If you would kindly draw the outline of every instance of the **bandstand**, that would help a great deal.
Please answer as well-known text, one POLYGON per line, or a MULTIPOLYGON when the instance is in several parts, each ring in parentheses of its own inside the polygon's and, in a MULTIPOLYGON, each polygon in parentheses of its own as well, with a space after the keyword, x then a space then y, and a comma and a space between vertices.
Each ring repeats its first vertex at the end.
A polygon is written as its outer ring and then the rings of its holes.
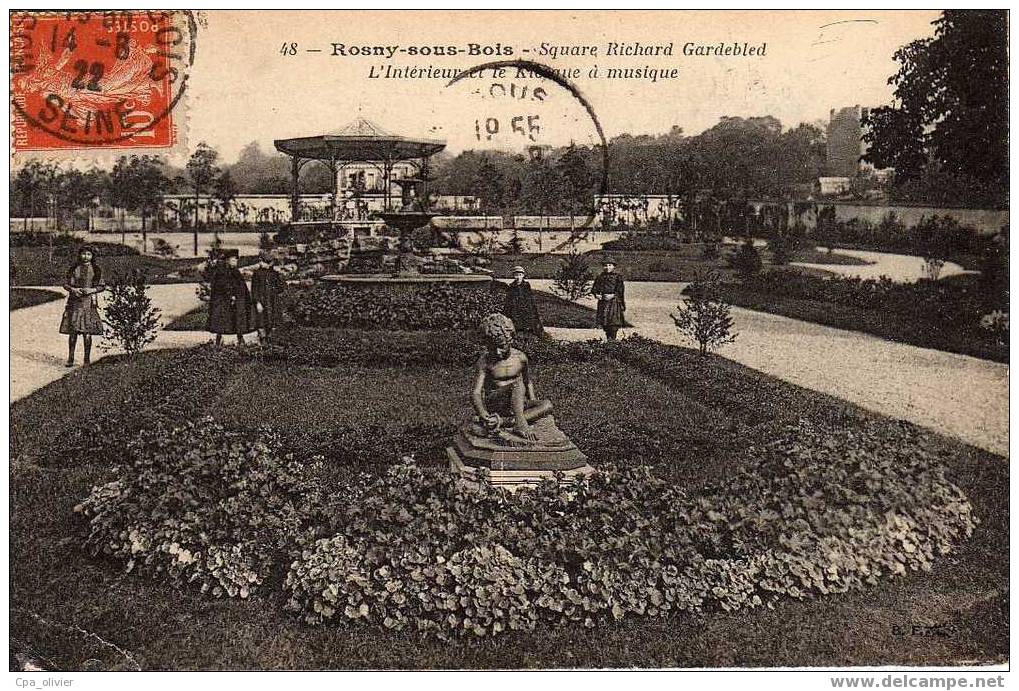
POLYGON ((367 119, 359 118, 336 133, 276 140, 275 148, 291 158, 292 187, 290 208, 292 224, 302 222, 298 181, 301 169, 309 162, 316 161, 328 166, 333 182, 327 219, 330 225, 341 220, 338 216, 338 203, 342 188, 349 190, 358 205, 357 220, 364 221, 362 210, 367 213, 370 199, 385 212, 394 211, 393 197, 401 199, 401 207, 411 191, 419 198, 427 198, 428 161, 431 157, 446 147, 444 140, 418 139, 389 134, 367 119), (349 182, 344 173, 352 169, 357 173, 349 182), (367 184, 363 173, 367 170, 371 171, 367 184), (394 195, 394 185, 399 187, 394 195))

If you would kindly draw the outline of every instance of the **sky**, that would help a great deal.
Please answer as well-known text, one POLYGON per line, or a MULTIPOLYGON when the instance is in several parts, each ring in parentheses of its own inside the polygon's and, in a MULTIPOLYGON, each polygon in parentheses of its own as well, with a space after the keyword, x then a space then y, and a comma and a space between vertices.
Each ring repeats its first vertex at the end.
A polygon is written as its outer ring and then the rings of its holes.
POLYGON ((175 116, 189 148, 203 140, 219 150, 223 161, 234 161, 242 147, 255 140, 265 152, 272 151, 274 139, 334 132, 360 116, 395 134, 445 139, 451 153, 468 148, 520 149, 529 144, 596 143, 599 139, 591 118, 579 102, 558 85, 542 79, 485 78, 464 80, 450 87, 444 79, 368 79, 370 69, 383 70, 386 65, 466 69, 500 57, 469 56, 333 56, 333 45, 404 48, 478 44, 515 52, 501 59, 531 59, 557 69, 581 69, 573 81, 587 100, 608 139, 621 133, 662 134, 675 125, 692 135, 712 126, 723 116, 775 115, 787 128, 802 122, 826 122, 830 108, 853 105, 876 106, 892 100, 888 78, 897 70, 893 51, 914 39, 932 35, 936 11, 587 11, 368 11, 209 11, 200 12, 194 65, 190 70, 186 109, 175 116), (764 48, 764 56, 683 56, 684 44, 713 46, 734 42, 764 48), (633 44, 672 45, 673 56, 605 56, 608 43, 633 44), (645 79, 604 78, 607 68, 678 70, 678 77, 652 83, 645 79), (542 42, 558 47, 596 47, 598 56, 540 56, 542 42), (283 54, 282 47, 297 43, 296 55, 283 54), (591 79, 589 70, 596 65, 601 76, 591 79), (545 88, 542 99, 535 99, 535 87, 545 88))

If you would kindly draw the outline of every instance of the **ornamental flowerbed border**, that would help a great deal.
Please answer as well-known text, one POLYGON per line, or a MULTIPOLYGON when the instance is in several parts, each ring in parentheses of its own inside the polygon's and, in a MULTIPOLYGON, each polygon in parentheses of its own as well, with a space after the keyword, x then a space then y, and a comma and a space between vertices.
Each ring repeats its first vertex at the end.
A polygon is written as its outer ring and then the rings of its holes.
MULTIPOLYGON (((379 475, 334 483, 332 492, 319 492, 317 460, 296 457, 278 437, 233 432, 206 422, 179 424, 192 404, 184 400, 169 419, 172 425, 141 433, 119 456, 118 479, 96 488, 82 503, 89 547, 130 569, 198 588, 216 597, 240 597, 285 588, 286 606, 311 622, 417 631, 447 639, 544 628, 601 626, 617 621, 748 609, 875 585, 883 577, 927 569, 971 534, 976 522, 966 496, 946 478, 938 459, 914 428, 858 418, 825 424, 801 420, 772 430, 771 439, 752 442, 733 476, 687 493, 631 457, 623 468, 606 466, 587 483, 566 489, 551 484, 516 495, 458 482, 443 469, 400 464, 379 475)), ((658 346, 638 341, 611 345, 542 343, 534 354, 536 362, 575 362, 623 355, 647 367, 658 346)), ((247 355, 215 353, 218 368, 243 362, 247 355)))

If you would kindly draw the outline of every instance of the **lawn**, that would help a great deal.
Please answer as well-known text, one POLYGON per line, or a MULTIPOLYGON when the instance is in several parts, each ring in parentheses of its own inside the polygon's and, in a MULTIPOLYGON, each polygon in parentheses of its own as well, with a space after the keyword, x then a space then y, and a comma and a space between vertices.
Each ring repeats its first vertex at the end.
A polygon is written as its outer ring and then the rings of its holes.
POLYGON ((38 289, 10 288, 9 310, 12 311, 66 298, 64 294, 55 291, 38 289))
MULTIPOLYGON (((468 413, 469 367, 477 351, 470 342, 453 332, 405 333, 299 329, 282 335, 280 348, 260 356, 207 347, 110 358, 72 373, 11 406, 11 635, 66 669, 94 668, 207 669, 462 668, 725 666, 955 665, 966 661, 1005 662, 1008 655, 1008 465, 1005 459, 925 431, 919 434, 971 501, 982 525, 955 553, 936 562, 932 573, 913 572, 864 590, 804 602, 784 601, 772 609, 623 623, 591 629, 543 630, 489 640, 446 643, 412 634, 306 625, 280 607, 277 587, 245 600, 218 600, 126 573, 116 564, 92 557, 81 547, 83 522, 72 510, 94 484, 109 481, 124 449, 103 430, 103 420, 116 422, 118 436, 151 425, 153 412, 188 420, 206 414, 235 429, 272 425, 299 454, 321 452, 338 483, 354 469, 374 472, 400 454, 414 453, 422 463, 443 464, 442 448, 468 413)), ((701 358, 687 349, 657 346, 650 350, 625 343, 616 345, 534 346, 537 389, 554 400, 557 420, 596 464, 644 462, 687 489, 708 485, 755 462, 748 448, 770 438, 777 428, 803 418, 821 422, 861 420, 878 428, 891 422, 832 398, 796 387, 718 357, 701 358)))
POLYGON ((978 323, 981 316, 1001 308, 995 300, 1001 300, 1007 311, 1007 297, 990 296, 978 275, 960 275, 941 279, 937 285, 943 292, 938 300, 933 300, 917 286, 901 285, 899 291, 915 290, 913 301, 903 298, 897 308, 865 306, 851 302, 810 298, 758 288, 757 283, 734 281, 718 283, 718 289, 722 297, 733 305, 842 329, 862 332, 899 342, 1001 362, 1009 362, 1009 348, 1007 343, 999 343, 981 330, 978 323))
MULTIPOLYGON (((587 253, 593 276, 600 272, 602 257, 609 254, 617 261, 617 269, 627 281, 657 281, 688 282, 704 272, 713 272, 724 278, 730 278, 734 273, 727 262, 727 256, 735 247, 730 245, 719 245, 719 256, 715 258, 702 257, 703 245, 691 244, 678 249, 662 250, 592 251, 587 253)), ((496 277, 507 278, 511 276, 513 267, 519 265, 523 267, 528 278, 555 278, 563 256, 547 254, 524 254, 520 255, 498 255, 493 257, 491 267, 496 277)), ((846 255, 803 250, 793 257, 793 261, 811 263, 863 265, 865 261, 846 255)), ((811 275, 823 276, 829 274, 817 269, 790 266, 789 268, 811 275)), ((768 250, 762 250, 762 258, 767 264, 772 260, 768 250)))

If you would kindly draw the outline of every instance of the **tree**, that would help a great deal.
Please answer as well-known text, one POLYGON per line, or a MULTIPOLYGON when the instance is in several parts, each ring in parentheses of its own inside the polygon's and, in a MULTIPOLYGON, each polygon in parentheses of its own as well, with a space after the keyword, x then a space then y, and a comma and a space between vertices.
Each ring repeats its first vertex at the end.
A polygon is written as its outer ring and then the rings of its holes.
MULTIPOLYGON (((160 310, 152 306, 151 298, 147 294, 147 287, 144 273, 136 270, 131 272, 125 277, 116 278, 111 284, 109 290, 109 299, 105 308, 104 337, 130 354, 135 354, 155 339, 159 324, 160 310)), ((104 342, 102 348, 107 349, 114 347, 104 342)))
POLYGON ((555 165, 555 170, 558 176, 562 195, 560 199, 568 204, 572 227, 577 208, 590 208, 593 202, 592 187, 594 179, 594 175, 588 162, 588 158, 583 151, 571 143, 562 154, 555 165))
POLYGON ((487 214, 494 210, 501 210, 503 206, 506 192, 505 178, 502 172, 488 157, 484 157, 476 172, 474 191, 480 202, 483 213, 487 214))
POLYGON ((591 286, 593 282, 593 273, 587 256, 573 249, 560 263, 554 279, 554 290, 567 299, 574 301, 578 300, 590 294, 591 286))
POLYGON ((61 226, 61 219, 64 212, 68 213, 72 221, 77 212, 84 211, 90 215, 95 199, 101 193, 102 177, 97 171, 84 172, 74 168, 64 172, 60 172, 54 179, 54 191, 53 196, 58 230, 61 226))
POLYGON ((111 185, 111 200, 114 205, 138 214, 142 218, 143 253, 147 248, 147 219, 156 215, 162 202, 162 197, 170 183, 163 171, 161 160, 154 156, 140 156, 134 155, 129 158, 122 156, 116 162, 110 175, 111 185))
POLYGON ((228 170, 218 175, 213 183, 213 196, 220 205, 221 223, 225 224, 231 207, 237 195, 236 188, 230 171, 228 170))
POLYGON ((218 159, 218 152, 204 142, 200 142, 188 161, 186 165, 187 176, 194 193, 195 204, 194 215, 194 255, 198 256, 198 231, 200 198, 203 193, 207 192, 219 173, 219 169, 216 164, 218 159))
POLYGON ((894 55, 901 68, 888 81, 895 87, 893 104, 872 110, 867 119, 864 139, 871 146, 863 158, 880 168, 895 168, 895 187, 923 195, 955 194, 968 203, 1006 200, 1009 176, 1008 163, 1008 15, 1004 10, 971 11, 947 10, 934 22, 935 36, 917 40, 900 48, 894 55))
POLYGON ((698 345, 700 355, 704 356, 710 351, 734 342, 739 334, 732 332, 734 323, 730 314, 731 306, 718 297, 714 285, 714 278, 709 276, 695 281, 685 291, 688 297, 686 303, 678 306, 676 315, 671 315, 678 331, 698 345))
POLYGON ((47 163, 37 160, 32 160, 18 170, 11 185, 12 207, 17 208, 19 213, 24 219, 24 229, 28 230, 29 219, 36 217, 39 210, 46 210, 50 199, 56 190, 56 184, 59 177, 59 169, 54 163, 47 163))
MULTIPOLYGON (((525 209, 529 212, 543 217, 549 215, 559 202, 563 194, 563 187, 561 179, 556 170, 542 160, 535 160, 528 164, 527 172, 523 182, 521 197, 525 209)), ((542 243, 541 228, 539 225, 538 245, 540 251, 542 243)))

